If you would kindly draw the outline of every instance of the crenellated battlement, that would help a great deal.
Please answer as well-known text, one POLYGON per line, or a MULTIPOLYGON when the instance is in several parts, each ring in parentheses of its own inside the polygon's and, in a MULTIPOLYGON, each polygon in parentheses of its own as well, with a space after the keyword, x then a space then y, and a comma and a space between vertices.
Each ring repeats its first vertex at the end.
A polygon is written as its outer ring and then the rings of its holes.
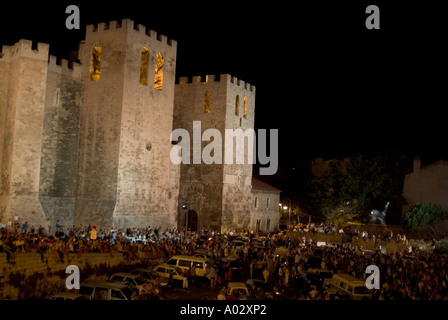
POLYGON ((235 77, 228 74, 222 74, 218 76, 214 75, 197 76, 187 77, 179 77, 177 84, 205 84, 213 82, 226 83, 229 85, 234 85, 246 90, 254 92, 256 87, 235 77))
POLYGON ((56 56, 50 55, 48 61, 48 70, 51 71, 67 75, 70 75, 71 77, 80 79, 82 74, 82 69, 81 64, 74 62, 70 64, 68 60, 66 59, 58 59, 56 56))
POLYGON ((133 20, 129 19, 122 19, 121 24, 117 21, 110 21, 108 24, 103 22, 96 25, 86 25, 86 34, 93 33, 97 33, 119 31, 126 32, 133 31, 137 32, 152 39, 160 41, 162 43, 172 47, 177 47, 177 43, 174 39, 169 39, 164 35, 158 35, 156 31, 152 30, 151 29, 147 31, 145 26, 139 24, 135 25, 133 20))
POLYGON ((233 76, 228 75, 230 76, 229 77, 228 81, 234 85, 238 86, 239 87, 244 88, 244 89, 252 92, 255 91, 255 86, 252 85, 244 81, 233 76))
POLYGON ((49 52, 49 44, 38 42, 35 50, 33 47, 33 42, 25 39, 21 39, 13 45, 9 46, 3 45, 2 50, 0 54, 0 59, 7 60, 12 59, 16 57, 25 57, 42 60, 46 60, 48 56, 49 52))

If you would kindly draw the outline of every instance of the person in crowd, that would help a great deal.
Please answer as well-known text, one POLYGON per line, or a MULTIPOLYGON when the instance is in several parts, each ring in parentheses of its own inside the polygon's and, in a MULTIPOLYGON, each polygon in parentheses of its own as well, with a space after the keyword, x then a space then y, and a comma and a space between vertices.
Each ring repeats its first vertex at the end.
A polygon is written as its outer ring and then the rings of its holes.
MULTIPOLYGON (((80 226, 70 227, 63 237, 55 237, 56 231, 51 234, 44 227, 29 225, 25 228, 13 228, 6 226, 0 228, 0 250, 4 250, 8 264, 14 264, 17 254, 40 253, 40 262, 48 264, 50 260, 67 262, 76 257, 80 263, 82 253, 96 254, 113 252, 122 254, 131 262, 144 262, 155 266, 175 254, 193 254, 198 247, 212 253, 216 262, 227 256, 231 256, 234 249, 224 237, 204 237, 209 240, 204 241, 199 238, 206 230, 197 232, 189 230, 186 236, 181 239, 181 230, 147 227, 103 230, 97 229, 97 239, 93 240, 89 239, 93 223, 86 227, 80 226), (138 244, 128 240, 129 238, 145 240, 138 244)), ((345 247, 334 247, 318 251, 323 260, 319 267, 335 272, 343 272, 351 274, 360 279, 366 279, 365 268, 372 263, 380 267, 382 288, 372 293, 373 299, 436 300, 448 300, 448 278, 447 259, 435 250, 423 251, 413 247, 412 252, 382 253, 379 249, 372 255, 363 255, 361 248, 345 247), (411 254, 415 259, 409 260, 406 254, 411 254)), ((257 250, 248 247, 244 273, 249 276, 263 279, 272 286, 295 288, 297 282, 296 275, 301 271, 306 271, 307 266, 301 260, 302 255, 317 254, 315 245, 307 236, 307 232, 302 230, 296 241, 292 241, 286 234, 271 234, 263 239, 263 249, 257 250), (280 261, 274 257, 274 250, 280 246, 287 246, 289 251, 288 262, 284 267, 280 267, 280 261)), ((394 236, 390 233, 381 236, 360 229, 359 236, 372 240, 396 241, 409 247, 408 241, 403 234, 394 236)), ((316 292, 311 288, 306 292, 300 292, 306 299, 327 299, 326 291, 321 288, 316 292)), ((337 234, 340 226, 328 224, 325 229, 330 233, 337 234)), ((210 288, 214 288, 219 283, 210 276, 210 288)), ((230 282, 229 270, 224 268, 223 276, 230 282)), ((303 228, 317 230, 317 225, 303 225, 303 228)), ((196 278, 190 272, 189 277, 192 282, 196 278)), ((261 295, 257 290, 256 296, 261 295)))
POLYGON ((216 285, 217 278, 217 274, 216 270, 214 266, 212 266, 211 265, 209 274, 210 282, 210 288, 214 288, 216 285))

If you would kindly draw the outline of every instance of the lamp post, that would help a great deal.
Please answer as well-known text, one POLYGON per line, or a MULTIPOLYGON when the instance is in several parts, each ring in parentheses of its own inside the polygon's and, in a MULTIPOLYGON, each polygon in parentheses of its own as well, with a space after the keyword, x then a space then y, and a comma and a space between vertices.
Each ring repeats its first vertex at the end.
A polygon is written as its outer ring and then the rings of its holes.
POLYGON ((185 227, 184 238, 183 240, 185 241, 187 237, 188 223, 188 212, 187 199, 183 198, 184 197, 179 196, 179 201, 181 204, 181 208, 184 213, 186 221, 185 222, 185 227))
POLYGON ((291 200, 288 198, 286 198, 284 199, 289 201, 289 208, 288 206, 284 206, 283 208, 284 210, 288 210, 288 228, 290 227, 291 223, 291 200))
POLYGON ((286 198, 284 199, 289 201, 289 207, 285 205, 286 206, 282 206, 282 203, 279 203, 279 207, 283 209, 284 210, 288 210, 288 227, 290 227, 291 223, 290 219, 291 217, 291 200, 288 198, 286 198))
POLYGON ((186 219, 185 228, 185 232, 187 232, 188 228, 188 215, 187 204, 183 204, 182 207, 182 209, 186 210, 185 211, 186 219))

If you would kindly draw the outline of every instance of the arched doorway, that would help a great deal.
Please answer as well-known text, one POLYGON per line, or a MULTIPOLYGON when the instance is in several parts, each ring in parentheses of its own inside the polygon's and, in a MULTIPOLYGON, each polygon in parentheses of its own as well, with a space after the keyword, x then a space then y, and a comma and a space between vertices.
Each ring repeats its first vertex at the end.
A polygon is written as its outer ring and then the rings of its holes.
POLYGON ((188 220, 188 224, 184 224, 185 227, 186 225, 188 229, 192 231, 197 231, 198 221, 198 216, 195 210, 188 210, 186 218, 188 220))

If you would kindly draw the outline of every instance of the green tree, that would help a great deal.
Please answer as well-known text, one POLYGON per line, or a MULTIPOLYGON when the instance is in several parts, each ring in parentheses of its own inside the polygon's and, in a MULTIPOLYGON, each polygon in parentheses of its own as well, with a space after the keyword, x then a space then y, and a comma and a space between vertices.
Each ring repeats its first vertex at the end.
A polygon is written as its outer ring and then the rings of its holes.
POLYGON ((331 161, 328 168, 322 177, 317 177, 312 179, 310 187, 309 199, 313 203, 315 208, 331 222, 338 223, 345 223, 345 216, 340 210, 345 198, 345 197, 342 193, 344 181, 344 170, 340 162, 336 161, 331 161))
POLYGON ((436 238, 439 238, 436 230, 434 224, 440 221, 448 220, 448 211, 438 204, 434 204, 426 202, 422 202, 412 206, 409 210, 405 215, 404 220, 407 224, 411 231, 427 227, 433 232, 436 238))
POLYGON ((386 203, 401 198, 401 190, 402 176, 396 172, 391 164, 391 159, 386 156, 369 157, 364 154, 358 153, 350 157, 350 160, 342 163, 338 161, 330 162, 329 167, 322 177, 314 178, 311 184, 311 200, 320 211, 326 216, 329 221, 344 224, 350 221, 361 221, 368 222, 371 209, 383 209, 386 203))

